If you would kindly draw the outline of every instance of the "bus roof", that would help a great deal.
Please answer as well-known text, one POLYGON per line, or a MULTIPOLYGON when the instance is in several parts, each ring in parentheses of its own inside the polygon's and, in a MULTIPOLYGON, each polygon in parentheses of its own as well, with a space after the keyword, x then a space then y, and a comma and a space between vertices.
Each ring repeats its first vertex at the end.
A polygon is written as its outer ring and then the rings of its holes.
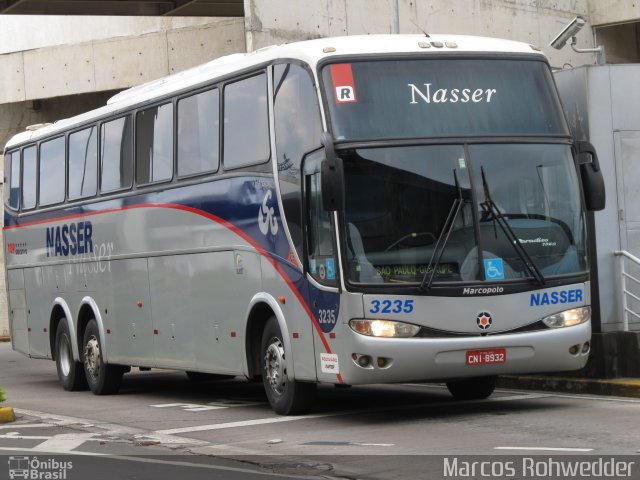
POLYGON ((230 74, 278 59, 297 59, 305 62, 314 67, 324 59, 337 56, 350 55, 366 55, 400 53, 414 53, 432 56, 455 53, 506 53, 543 55, 539 49, 526 43, 493 38, 457 35, 434 34, 429 36, 415 35, 364 35, 323 38, 267 47, 245 54, 232 54, 160 79, 127 89, 110 98, 105 106, 34 130, 18 133, 9 140, 5 149, 53 135, 95 119, 122 111, 134 106, 184 90, 230 74))

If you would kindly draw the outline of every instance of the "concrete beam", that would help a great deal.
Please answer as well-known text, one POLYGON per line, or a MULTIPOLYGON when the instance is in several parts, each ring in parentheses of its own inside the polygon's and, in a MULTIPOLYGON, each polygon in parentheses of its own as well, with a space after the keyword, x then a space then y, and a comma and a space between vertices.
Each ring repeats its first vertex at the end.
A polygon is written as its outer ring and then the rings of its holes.
POLYGON ((245 51, 244 24, 242 19, 224 19, 200 26, 169 30, 138 36, 133 36, 30 50, 0 56, 0 104, 127 88, 203 63, 223 55, 245 51))
POLYGON ((640 2, 634 1, 606 0, 589 0, 589 7, 591 22, 595 26, 600 26, 619 23, 626 23, 636 21, 640 21, 640 2))

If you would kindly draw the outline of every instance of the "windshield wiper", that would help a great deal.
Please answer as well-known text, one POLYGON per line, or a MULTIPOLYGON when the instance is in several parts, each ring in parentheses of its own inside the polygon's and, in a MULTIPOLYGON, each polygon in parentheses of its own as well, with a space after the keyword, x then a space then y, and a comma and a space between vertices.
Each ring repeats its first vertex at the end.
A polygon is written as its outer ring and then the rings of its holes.
POLYGON ((431 258, 424 276, 419 288, 420 291, 429 290, 445 249, 456 219, 461 209, 464 202, 461 188, 458 179, 456 170, 454 168, 453 172, 455 184, 458 192, 458 197, 453 201, 444 225, 436 242, 431 258))
POLYGON ((528 253, 527 253, 522 244, 500 210, 492 199, 490 191, 483 167, 481 165, 481 173, 485 196, 485 200, 481 205, 485 212, 489 213, 498 224, 529 272, 540 285, 545 285, 545 280, 543 275, 528 253))

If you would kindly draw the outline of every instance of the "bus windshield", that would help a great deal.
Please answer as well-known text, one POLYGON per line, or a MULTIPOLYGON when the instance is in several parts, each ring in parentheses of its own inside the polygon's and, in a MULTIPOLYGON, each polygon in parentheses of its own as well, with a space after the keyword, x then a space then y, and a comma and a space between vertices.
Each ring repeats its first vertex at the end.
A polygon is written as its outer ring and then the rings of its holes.
POLYGON ((561 144, 483 144, 475 145, 444 145, 350 149, 342 152, 345 176, 345 209, 344 236, 346 240, 347 276, 352 283, 422 283, 427 275, 434 282, 496 281, 535 277, 537 271, 542 279, 553 275, 574 274, 586 270, 585 228, 577 176, 569 146, 561 144))
POLYGON ((334 138, 340 140, 440 137, 447 136, 567 135, 567 130, 548 66, 542 61, 498 59, 493 58, 479 59, 460 58, 456 59, 414 59, 363 61, 327 65, 321 70, 334 138))

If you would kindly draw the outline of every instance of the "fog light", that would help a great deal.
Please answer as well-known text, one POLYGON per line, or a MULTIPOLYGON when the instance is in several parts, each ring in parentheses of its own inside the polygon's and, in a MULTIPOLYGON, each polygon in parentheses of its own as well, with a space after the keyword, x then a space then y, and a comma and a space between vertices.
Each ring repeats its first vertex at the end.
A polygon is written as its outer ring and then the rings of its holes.
POLYGON ((591 343, 587 342, 583 345, 582 349, 582 353, 585 354, 589 352, 590 348, 590 344, 591 343))
POLYGON ((377 360, 377 364, 379 368, 384 368, 388 363, 388 359, 383 357, 378 357, 377 360))
POLYGON ((369 367, 371 363, 371 359, 369 356, 363 355, 358 358, 358 363, 361 367, 365 368, 369 367))
POLYGON ((580 346, 579 345, 575 345, 569 348, 569 352, 571 355, 575 355, 579 352, 580 348, 580 346))

